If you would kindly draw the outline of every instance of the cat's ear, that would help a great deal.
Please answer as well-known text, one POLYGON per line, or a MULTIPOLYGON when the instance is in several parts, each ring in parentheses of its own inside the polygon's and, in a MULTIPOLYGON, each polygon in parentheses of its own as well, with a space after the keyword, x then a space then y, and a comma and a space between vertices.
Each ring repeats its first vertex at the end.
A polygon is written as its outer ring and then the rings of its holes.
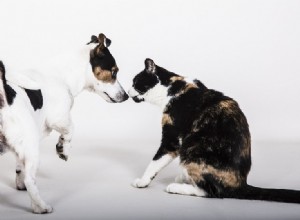
POLYGON ((151 73, 153 73, 153 75, 156 71, 156 66, 153 60, 148 58, 145 60, 145 68, 146 72, 151 73))

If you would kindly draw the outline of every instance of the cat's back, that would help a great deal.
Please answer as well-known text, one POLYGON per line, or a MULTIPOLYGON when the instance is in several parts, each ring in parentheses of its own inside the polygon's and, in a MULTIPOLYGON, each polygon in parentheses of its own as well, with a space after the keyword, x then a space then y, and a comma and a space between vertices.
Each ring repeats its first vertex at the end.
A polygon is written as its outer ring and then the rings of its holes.
POLYGON ((190 161, 197 162, 202 161, 215 167, 231 167, 235 169, 238 167, 244 167, 241 172, 243 176, 246 176, 251 166, 250 151, 251 146, 250 139, 250 134, 248 124, 245 116, 239 106, 237 102, 233 99, 224 95, 220 92, 208 89, 205 91, 200 92, 195 90, 193 95, 198 97, 197 102, 194 103, 194 108, 196 109, 190 129, 185 135, 180 154, 182 161, 190 161))

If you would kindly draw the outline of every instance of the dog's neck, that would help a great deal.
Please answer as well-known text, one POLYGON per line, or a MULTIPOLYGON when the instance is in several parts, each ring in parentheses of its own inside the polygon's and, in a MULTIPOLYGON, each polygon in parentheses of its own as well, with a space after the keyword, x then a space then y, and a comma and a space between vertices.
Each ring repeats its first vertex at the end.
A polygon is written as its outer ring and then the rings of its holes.
POLYGON ((49 61, 44 62, 40 62, 38 66, 34 69, 30 69, 20 70, 12 68, 8 70, 7 78, 8 82, 18 85, 24 88, 36 90, 37 89, 42 89, 44 84, 49 84, 54 80, 59 82, 54 84, 64 86, 69 90, 70 94, 74 97, 81 93, 84 89, 88 89, 92 84, 93 74, 92 69, 90 63, 90 51, 96 46, 91 44, 83 47, 79 49, 75 50, 71 53, 66 54, 62 54, 49 61))
POLYGON ((53 76, 63 83, 68 89, 73 97, 77 96, 79 94, 84 90, 89 88, 92 84, 93 74, 92 69, 90 63, 90 52, 94 47, 94 45, 85 45, 84 47, 79 49, 80 50, 75 51, 71 54, 64 56, 53 65, 53 72, 51 72, 51 76, 53 76))

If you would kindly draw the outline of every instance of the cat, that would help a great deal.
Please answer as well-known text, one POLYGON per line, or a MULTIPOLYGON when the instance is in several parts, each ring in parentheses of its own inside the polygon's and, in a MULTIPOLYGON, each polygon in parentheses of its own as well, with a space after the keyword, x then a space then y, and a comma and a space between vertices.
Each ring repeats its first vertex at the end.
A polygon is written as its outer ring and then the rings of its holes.
POLYGON ((144 101, 158 105, 163 108, 162 125, 162 135, 161 144, 153 159, 146 169, 142 178, 135 180, 132 185, 139 188, 147 187, 161 169, 168 165, 174 158, 179 157, 183 172, 166 189, 167 193, 198 196, 212 198, 231 198, 255 200, 262 200, 293 203, 300 203, 300 191, 283 189, 268 189, 256 187, 247 184, 247 178, 251 165, 251 141, 248 123, 246 118, 236 101, 215 90, 209 89, 199 80, 188 80, 183 77, 156 65, 152 59, 145 59, 145 69, 134 77, 132 87, 129 91, 129 96, 137 103, 144 101))

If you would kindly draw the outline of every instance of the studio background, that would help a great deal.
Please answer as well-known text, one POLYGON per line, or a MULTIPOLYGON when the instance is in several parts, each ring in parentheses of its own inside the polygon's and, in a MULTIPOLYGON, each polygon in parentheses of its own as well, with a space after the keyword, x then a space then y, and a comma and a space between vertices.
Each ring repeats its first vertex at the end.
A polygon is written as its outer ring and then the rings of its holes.
MULTIPOLYGON (((236 100, 247 117, 253 141, 252 147, 254 164, 250 177, 253 184, 267 187, 290 188, 300 189, 299 161, 300 157, 300 64, 300 1, 257 0, 247 1, 158 0, 144 1, 137 0, 119 1, 81 0, 75 1, 1 0, 0 5, 0 59, 8 66, 20 69, 33 68, 40 62, 77 48, 87 43, 92 35, 98 35, 101 31, 112 40, 110 50, 115 58, 119 68, 118 79, 127 91, 131 85, 133 77, 143 69, 145 58, 152 58, 156 64, 178 74, 201 80, 207 87, 221 91, 236 100)), ((66 163, 59 160, 55 153, 56 134, 54 133, 44 141, 41 151, 41 176, 38 180, 42 196, 54 206, 55 212, 45 217, 58 219, 63 217, 80 218, 86 214, 86 218, 103 217, 113 219, 124 212, 123 218, 147 219, 151 217, 159 219, 167 219, 176 217, 212 219, 220 217, 236 219, 245 212, 249 218, 282 217, 289 219, 300 217, 299 207, 294 205, 255 202, 225 201, 208 200, 166 194, 163 190, 176 174, 178 169, 175 164, 163 171, 152 188, 141 190, 132 189, 130 182, 136 177, 141 176, 143 171, 159 146, 161 133, 161 113, 158 107, 145 103, 136 104, 131 100, 121 104, 109 104, 96 95, 84 91, 75 101, 72 112, 75 129, 71 159, 66 163), (77 198, 67 197, 68 193, 73 194, 81 190, 77 198), (239 204, 242 211, 233 214, 227 210, 236 210, 239 204), (91 207, 79 209, 84 200, 91 207), (104 204, 115 209, 110 215, 104 204), (208 204, 230 208, 213 209, 208 204), (142 205, 137 210, 129 203, 142 205), (101 204, 98 208, 90 208, 96 203, 101 204), (93 180, 88 178, 99 172, 93 180), (107 189, 104 194, 101 182, 107 189), (164 204, 157 208, 154 204, 164 204), (61 190, 62 185, 68 192, 61 190), (249 209, 244 208, 246 203, 249 209), (174 209, 182 214, 175 213, 174 209)), ((14 163, 12 155, 4 155, 0 160, 3 171, 0 176, 1 188, 0 207, 8 218, 21 217, 31 217, 27 195, 14 191, 14 163), (14 197, 21 198, 15 202, 14 197)))

